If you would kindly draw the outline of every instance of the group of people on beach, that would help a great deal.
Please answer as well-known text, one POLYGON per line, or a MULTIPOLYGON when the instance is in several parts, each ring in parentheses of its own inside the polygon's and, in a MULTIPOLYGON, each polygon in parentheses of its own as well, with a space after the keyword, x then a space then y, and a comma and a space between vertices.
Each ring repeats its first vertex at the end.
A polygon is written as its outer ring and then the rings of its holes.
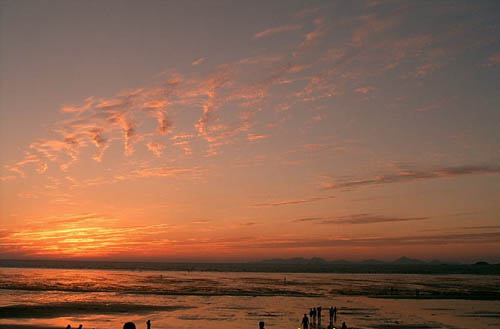
MULTIPOLYGON (((309 325, 313 329, 325 329, 321 326, 322 314, 322 306, 317 306, 319 307, 309 309, 309 318, 306 313, 305 313, 301 323, 302 325, 302 329, 309 329, 309 325)), ((337 308, 332 306, 331 306, 329 310, 329 324, 327 329, 335 329, 334 325, 337 320, 337 308)), ((343 322, 341 329, 347 329, 345 322, 343 322)))
MULTIPOLYGON (((127 322, 123 325, 123 329, 136 329, 136 327, 134 323, 132 322, 127 322)), ((149 319, 146 323, 147 327, 147 329, 151 329, 151 322, 149 319)), ((72 329, 71 325, 69 325, 64 329, 72 329)), ((83 329, 83 327, 81 323, 78 328, 79 329, 83 329)))
MULTIPOLYGON (((322 308, 323 307, 319 306, 315 308, 311 308, 309 312, 310 319, 305 313, 301 323, 302 325, 302 329, 320 329, 335 329, 334 324, 337 320, 337 308, 332 306, 329 310, 329 324, 327 328, 321 327, 322 312, 322 308)), ((124 324, 123 329, 136 329, 136 325, 132 322, 128 322, 124 324)), ((259 329, 265 329, 265 324, 262 320, 259 323, 259 329)), ((151 329, 151 320, 146 321, 147 329, 151 329)), ((348 329, 344 321, 340 329, 348 329)), ((70 324, 65 329, 72 329, 70 324)), ((82 329, 81 323, 78 329, 82 329)))

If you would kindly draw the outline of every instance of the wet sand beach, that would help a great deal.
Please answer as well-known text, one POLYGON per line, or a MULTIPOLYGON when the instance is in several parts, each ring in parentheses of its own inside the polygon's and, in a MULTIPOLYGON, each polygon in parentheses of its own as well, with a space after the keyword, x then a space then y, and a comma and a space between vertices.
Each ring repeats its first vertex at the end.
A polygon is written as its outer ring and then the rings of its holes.
POLYGON ((256 328, 259 321, 264 321, 269 329, 299 328, 302 316, 312 307, 322 306, 324 310, 322 325, 328 325, 328 308, 335 305, 338 309, 337 328, 345 321, 349 328, 408 328, 492 328, 500 326, 500 277, 475 275, 350 274, 190 272, 62 269, 34 269, 4 268, 0 271, 0 325, 6 328, 22 329, 63 328, 70 323, 75 329, 81 323, 86 328, 121 328, 124 322, 131 321, 141 325, 150 319, 154 328, 220 328, 221 324, 237 329, 256 328))

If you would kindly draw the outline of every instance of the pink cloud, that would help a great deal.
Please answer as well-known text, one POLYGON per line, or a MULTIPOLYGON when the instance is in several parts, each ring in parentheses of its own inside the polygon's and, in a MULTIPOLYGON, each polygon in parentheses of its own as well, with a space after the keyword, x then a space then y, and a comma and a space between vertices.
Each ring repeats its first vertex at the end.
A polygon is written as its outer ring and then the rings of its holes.
POLYGON ((384 32, 391 28, 395 27, 399 23, 400 17, 396 14, 394 12, 392 16, 382 18, 375 16, 377 15, 372 14, 361 16, 360 18, 363 24, 359 28, 355 29, 352 35, 352 41, 354 45, 358 45, 369 39, 371 37, 375 35, 380 35, 384 32))
POLYGON ((326 19, 322 17, 314 19, 314 21, 315 29, 312 31, 306 34, 303 41, 300 45, 299 47, 299 51, 310 47, 314 45, 316 41, 326 33, 327 29, 326 19))
POLYGON ((255 141, 267 138, 269 137, 269 135, 255 134, 248 134, 247 138, 248 138, 249 141, 255 141))
POLYGON ((193 66, 197 66, 203 63, 203 61, 204 63, 206 59, 205 57, 201 57, 195 60, 190 64, 193 66))
POLYGON ((299 30, 303 27, 299 25, 283 25, 285 26, 276 27, 267 29, 261 32, 254 34, 253 39, 259 39, 270 36, 271 35, 286 32, 299 30))

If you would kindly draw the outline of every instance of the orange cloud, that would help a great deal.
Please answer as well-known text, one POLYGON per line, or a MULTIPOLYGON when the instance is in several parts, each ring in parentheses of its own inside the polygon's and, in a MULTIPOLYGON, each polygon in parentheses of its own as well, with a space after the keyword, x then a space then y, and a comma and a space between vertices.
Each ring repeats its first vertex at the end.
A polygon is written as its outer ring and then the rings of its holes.
POLYGON ((31 222, 26 226, 16 231, 4 231, 0 238, 0 253, 14 255, 18 257, 65 257, 78 258, 82 257, 97 258, 112 255, 135 252, 141 252, 136 248, 152 248, 156 245, 162 245, 166 247, 169 243, 165 236, 172 229, 171 225, 163 224, 125 227, 118 225, 116 219, 94 214, 81 214, 39 219, 31 222))
POLYGON ((374 92, 376 88, 372 86, 367 86, 369 87, 363 87, 355 89, 355 92, 359 94, 366 94, 364 95, 374 92))
POLYGON ((165 147, 163 143, 157 142, 148 142, 147 146, 149 150, 153 152, 157 157, 160 157, 162 154, 165 147))

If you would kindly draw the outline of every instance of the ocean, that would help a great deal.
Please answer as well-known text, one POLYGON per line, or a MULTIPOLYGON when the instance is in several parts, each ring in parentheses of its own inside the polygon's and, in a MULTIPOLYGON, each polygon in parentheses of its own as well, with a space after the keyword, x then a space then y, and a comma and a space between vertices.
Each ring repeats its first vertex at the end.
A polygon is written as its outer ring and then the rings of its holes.
POLYGON ((109 269, 102 263, 82 265, 45 266, 51 263, 39 263, 38 267, 25 268, 17 263, 18 267, 0 267, 0 328, 64 328, 70 323, 74 329, 81 324, 86 328, 122 328, 125 322, 132 321, 140 328, 146 329, 146 321, 151 319, 152 329, 168 328, 191 329, 195 328, 214 329, 223 327, 234 329, 257 329, 259 321, 264 321, 266 329, 295 329, 301 327, 301 318, 313 307, 322 306, 322 325, 327 326, 329 322, 328 308, 337 307, 337 322, 333 325, 338 329, 344 321, 349 328, 405 329, 414 328, 500 328, 500 275, 456 274, 351 273, 234 272, 214 265, 209 270, 201 270, 199 265, 185 266, 183 270, 166 269, 160 265, 140 266, 125 266, 110 262, 109 269))

